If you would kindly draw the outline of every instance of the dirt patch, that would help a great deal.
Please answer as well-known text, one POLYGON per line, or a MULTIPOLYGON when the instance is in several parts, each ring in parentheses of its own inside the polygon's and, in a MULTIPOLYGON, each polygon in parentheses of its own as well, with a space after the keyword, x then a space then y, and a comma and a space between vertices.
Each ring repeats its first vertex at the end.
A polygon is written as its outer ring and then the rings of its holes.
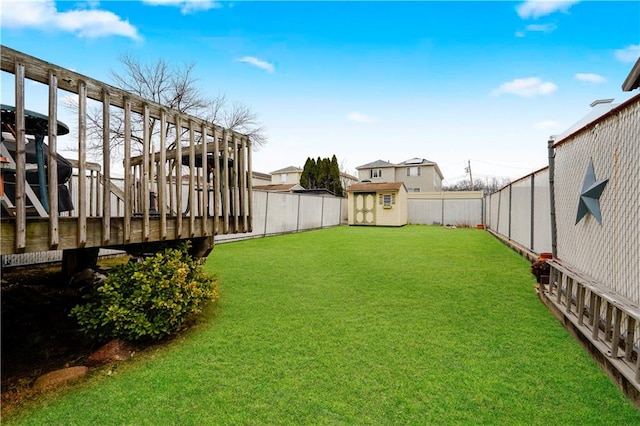
POLYGON ((1 270, 1 356, 2 374, 1 385, 2 413, 13 410, 24 398, 29 396, 31 387, 38 377, 48 372, 67 367, 81 365, 92 352, 99 347, 99 342, 91 342, 78 332, 75 320, 69 317, 70 310, 82 300, 82 290, 78 287, 70 286, 68 280, 61 275, 61 265, 52 265, 5 268, 1 270))

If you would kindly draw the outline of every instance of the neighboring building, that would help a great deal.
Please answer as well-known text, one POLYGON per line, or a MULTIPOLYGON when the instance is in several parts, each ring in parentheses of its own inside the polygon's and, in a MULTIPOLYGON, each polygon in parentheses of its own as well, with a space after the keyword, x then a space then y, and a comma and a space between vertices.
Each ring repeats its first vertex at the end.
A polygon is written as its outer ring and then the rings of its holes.
POLYGON ((340 174, 341 183, 344 190, 345 190, 350 186, 358 182, 358 178, 349 174, 342 172, 340 174))
POLYGON ((271 172, 271 184, 299 184, 300 180, 303 170, 297 167, 290 166, 285 168, 271 172))
POLYGON ((296 183, 290 183, 288 184, 278 184, 258 185, 253 187, 254 190, 274 192, 293 192, 303 190, 305 189, 302 186, 296 183))
POLYGON ((422 158, 413 158, 397 164, 392 163, 380 160, 357 167, 359 180, 363 182, 367 180, 374 183, 379 182, 403 182, 408 192, 438 192, 442 190, 442 185, 443 175, 436 163, 422 158))
POLYGON ((270 174, 253 171, 252 172, 252 185, 253 187, 265 185, 270 185, 272 181, 272 178, 270 174))
POLYGON ((408 224, 407 199, 407 192, 405 186, 402 182, 393 182, 389 183, 360 183, 351 185, 347 190, 348 198, 348 221, 349 225, 387 226, 402 226, 408 224))

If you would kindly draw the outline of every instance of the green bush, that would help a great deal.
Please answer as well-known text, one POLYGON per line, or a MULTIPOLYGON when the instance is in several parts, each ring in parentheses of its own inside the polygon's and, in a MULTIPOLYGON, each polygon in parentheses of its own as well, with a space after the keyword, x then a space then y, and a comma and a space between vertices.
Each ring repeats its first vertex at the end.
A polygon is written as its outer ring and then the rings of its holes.
POLYGON ((131 262, 114 268, 103 283, 86 296, 87 302, 73 308, 70 315, 77 319, 81 331, 91 337, 102 339, 109 338, 119 338, 131 341, 160 339, 178 330, 192 314, 198 313, 207 302, 214 301, 218 298, 217 283, 202 270, 201 265, 204 259, 195 260, 188 253, 189 244, 184 244, 177 249, 168 249, 139 263, 131 262))

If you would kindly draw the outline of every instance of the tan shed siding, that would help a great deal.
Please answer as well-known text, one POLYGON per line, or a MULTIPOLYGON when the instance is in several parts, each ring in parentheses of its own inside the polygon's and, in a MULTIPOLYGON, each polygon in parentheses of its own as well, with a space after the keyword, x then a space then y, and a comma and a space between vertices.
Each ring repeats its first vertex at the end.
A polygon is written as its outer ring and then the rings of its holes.
POLYGON ((377 193, 376 208, 376 224, 380 226, 401 226, 407 224, 407 194, 403 187, 400 191, 381 191, 377 193), (393 204, 391 208, 385 208, 379 201, 379 197, 385 194, 391 194, 395 196, 395 204, 393 204))
POLYGON ((640 198, 639 193, 640 169, 640 98, 605 117, 596 124, 576 133, 557 146, 555 164, 555 195, 558 245, 557 256, 564 263, 572 266, 635 303, 640 305, 640 198), (608 183, 599 199, 603 222, 601 226, 590 213, 575 224, 580 192, 590 159, 593 159, 596 179, 609 178, 608 183))

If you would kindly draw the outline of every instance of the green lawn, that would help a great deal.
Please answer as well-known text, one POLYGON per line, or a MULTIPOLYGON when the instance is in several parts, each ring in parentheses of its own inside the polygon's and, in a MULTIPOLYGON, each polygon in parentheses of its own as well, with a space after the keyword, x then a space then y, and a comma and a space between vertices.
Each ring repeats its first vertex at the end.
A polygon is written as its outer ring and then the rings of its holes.
POLYGON ((208 313, 206 321, 166 348, 137 356, 134 361, 121 365, 108 376, 106 370, 98 371, 87 382, 44 400, 3 422, 34 425, 55 424, 199 425, 204 424, 527 424, 640 424, 640 414, 537 299, 528 263, 484 231, 407 225, 402 228, 345 227, 217 245, 206 265, 219 279, 220 301, 208 313))

